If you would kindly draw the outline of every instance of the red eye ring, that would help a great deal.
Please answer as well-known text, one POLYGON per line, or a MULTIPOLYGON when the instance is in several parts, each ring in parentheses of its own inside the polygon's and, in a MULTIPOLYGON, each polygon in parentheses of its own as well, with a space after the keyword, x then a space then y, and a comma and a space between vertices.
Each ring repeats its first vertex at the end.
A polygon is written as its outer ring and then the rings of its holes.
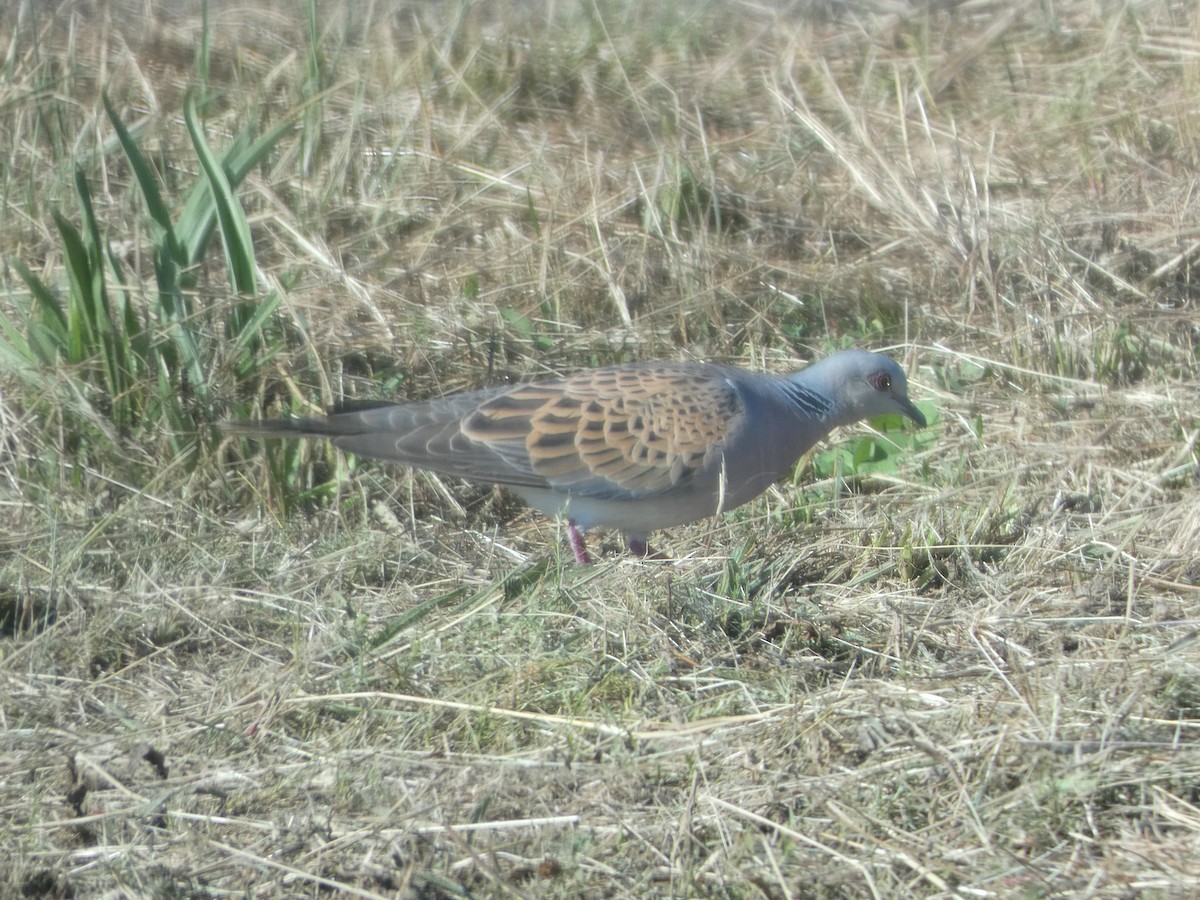
POLYGON ((867 377, 869 382, 877 391, 884 392, 890 391, 892 382, 890 375, 884 372, 876 372, 867 377))

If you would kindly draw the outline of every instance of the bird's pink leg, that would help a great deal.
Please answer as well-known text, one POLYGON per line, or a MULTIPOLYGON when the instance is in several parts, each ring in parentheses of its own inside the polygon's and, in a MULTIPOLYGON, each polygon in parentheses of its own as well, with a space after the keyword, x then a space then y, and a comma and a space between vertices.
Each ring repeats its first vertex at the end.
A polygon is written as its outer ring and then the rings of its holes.
POLYGON ((584 536, 573 519, 568 521, 568 536, 575 560, 579 564, 584 565, 588 565, 593 562, 592 558, 588 552, 584 536))
POLYGON ((631 534, 627 536, 627 542, 630 552, 639 558, 648 559, 664 560, 668 558, 649 546, 647 536, 631 534))

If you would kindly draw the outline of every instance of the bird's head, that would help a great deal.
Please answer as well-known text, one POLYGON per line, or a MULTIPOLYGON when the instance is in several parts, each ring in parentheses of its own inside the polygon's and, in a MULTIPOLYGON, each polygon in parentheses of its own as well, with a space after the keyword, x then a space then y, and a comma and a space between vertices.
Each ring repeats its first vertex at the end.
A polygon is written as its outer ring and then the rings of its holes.
POLYGON ((903 370, 894 360, 881 354, 858 349, 839 352, 805 369, 796 377, 805 384, 816 388, 834 401, 837 424, 845 424, 885 414, 899 414, 907 417, 923 428, 927 424, 925 416, 908 397, 907 380, 903 370))

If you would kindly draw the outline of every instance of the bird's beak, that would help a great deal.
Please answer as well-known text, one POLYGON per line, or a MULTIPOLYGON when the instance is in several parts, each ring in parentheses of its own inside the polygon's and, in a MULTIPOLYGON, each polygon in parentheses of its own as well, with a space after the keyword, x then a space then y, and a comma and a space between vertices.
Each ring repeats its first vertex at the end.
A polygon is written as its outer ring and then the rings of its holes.
POLYGON ((926 427, 927 423, 926 417, 915 405, 912 401, 906 398, 896 398, 896 401, 900 407, 900 411, 922 428, 926 427))

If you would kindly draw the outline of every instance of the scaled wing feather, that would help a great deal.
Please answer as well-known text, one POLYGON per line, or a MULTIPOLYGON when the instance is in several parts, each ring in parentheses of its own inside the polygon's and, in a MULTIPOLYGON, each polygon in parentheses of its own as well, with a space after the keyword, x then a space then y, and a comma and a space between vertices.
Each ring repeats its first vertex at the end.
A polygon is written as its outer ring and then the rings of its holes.
POLYGON ((698 470, 720 452, 729 436, 741 423, 742 407, 737 393, 719 367, 706 365, 610 367, 548 382, 516 386, 483 402, 462 420, 462 433, 471 440, 489 448, 514 469, 540 476, 546 485, 584 496, 611 498, 639 498, 666 493, 688 484, 698 470))

